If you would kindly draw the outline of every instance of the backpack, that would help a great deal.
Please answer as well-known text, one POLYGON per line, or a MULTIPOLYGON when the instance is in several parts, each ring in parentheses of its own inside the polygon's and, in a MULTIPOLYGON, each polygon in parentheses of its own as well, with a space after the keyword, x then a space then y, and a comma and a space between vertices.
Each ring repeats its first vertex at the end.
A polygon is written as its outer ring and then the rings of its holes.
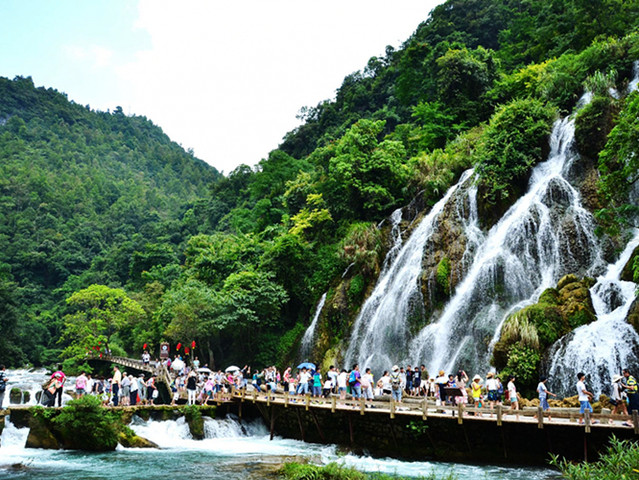
POLYGON ((391 377, 391 385, 393 390, 399 390, 401 382, 401 380, 399 374, 392 374, 391 377))
POLYGON ((352 387, 356 385, 357 381, 356 373, 354 370, 350 373, 349 380, 349 385, 352 387))

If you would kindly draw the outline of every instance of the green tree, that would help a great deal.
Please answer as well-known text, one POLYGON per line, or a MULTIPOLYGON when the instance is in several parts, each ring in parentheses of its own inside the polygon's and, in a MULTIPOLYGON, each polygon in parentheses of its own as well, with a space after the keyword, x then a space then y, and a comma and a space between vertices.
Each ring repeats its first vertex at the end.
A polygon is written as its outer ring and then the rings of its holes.
POLYGON ((102 285, 92 285, 87 288, 76 292, 66 299, 66 303, 74 311, 64 317, 64 330, 62 340, 66 345, 63 354, 63 358, 83 361, 88 353, 94 353, 93 348, 103 344, 109 350, 112 338, 118 333, 126 338, 123 333, 144 317, 144 311, 138 303, 127 296, 126 292, 121 289, 112 288, 102 285))

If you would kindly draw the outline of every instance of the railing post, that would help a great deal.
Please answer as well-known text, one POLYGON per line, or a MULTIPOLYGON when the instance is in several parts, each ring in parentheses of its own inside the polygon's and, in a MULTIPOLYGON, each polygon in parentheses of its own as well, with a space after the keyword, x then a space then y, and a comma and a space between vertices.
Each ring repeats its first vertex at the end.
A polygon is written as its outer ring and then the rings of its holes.
POLYGON ((337 397, 333 396, 331 398, 331 413, 335 413, 336 405, 336 398, 337 397))
POLYGON ((632 410, 632 419, 634 427, 634 432, 635 434, 639 434, 639 413, 636 411, 638 410, 632 410))
POLYGON ((310 394, 306 394, 305 403, 305 410, 307 411, 309 410, 310 400, 310 394))
POLYGON ((363 415, 365 414, 365 401, 364 397, 360 397, 360 414, 363 415))
POLYGON ((590 434, 591 430, 591 424, 590 411, 591 410, 587 409, 584 412, 584 418, 585 432, 590 434))
POLYGON ((422 418, 423 420, 427 420, 427 416, 428 404, 427 399, 425 396, 422 402, 422 418))
POLYGON ((253 397, 252 399, 254 404, 256 402, 257 394, 257 389, 254 388, 253 390, 253 394, 252 397, 253 397))
POLYGON ((544 427, 544 416, 542 406, 541 408, 541 404, 538 408, 537 412, 538 422, 538 427, 539 429, 543 429, 544 427))
POLYGON ((393 419, 395 418, 395 402, 393 398, 391 398, 390 401, 390 418, 393 419))
POLYGON ((497 426, 502 426, 502 406, 503 405, 499 404, 497 406, 496 404, 497 416, 497 426))
POLYGON ((458 403, 458 424, 463 424, 463 414, 464 406, 462 402, 458 403))
POLYGON ((285 402, 285 408, 288 408, 289 402, 289 393, 287 390, 284 394, 285 399, 284 404, 285 402))

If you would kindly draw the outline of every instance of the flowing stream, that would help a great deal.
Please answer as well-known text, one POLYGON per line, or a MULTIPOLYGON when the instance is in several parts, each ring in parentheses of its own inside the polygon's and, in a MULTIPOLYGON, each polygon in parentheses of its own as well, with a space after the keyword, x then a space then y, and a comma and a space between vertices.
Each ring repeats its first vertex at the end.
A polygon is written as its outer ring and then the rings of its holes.
POLYGON ((280 438, 270 441, 267 428, 259 421, 241 422, 235 417, 205 420, 205 439, 198 441, 192 439, 183 418, 175 421, 146 421, 134 416, 131 428, 138 434, 146 437, 159 445, 160 449, 131 449, 120 447, 110 453, 93 453, 56 450, 28 449, 24 447, 29 429, 17 429, 8 419, 0 440, 0 478, 7 479, 49 480, 110 479, 126 480, 144 478, 187 478, 191 480, 215 480, 274 479, 273 472, 285 461, 308 461, 318 464, 337 462, 368 472, 377 472, 412 477, 433 473, 439 478, 453 472, 460 478, 518 480, 542 480, 558 478, 556 472, 543 468, 531 468, 484 465, 479 466, 434 462, 411 462, 388 458, 375 458, 340 452, 335 445, 321 445, 280 438))

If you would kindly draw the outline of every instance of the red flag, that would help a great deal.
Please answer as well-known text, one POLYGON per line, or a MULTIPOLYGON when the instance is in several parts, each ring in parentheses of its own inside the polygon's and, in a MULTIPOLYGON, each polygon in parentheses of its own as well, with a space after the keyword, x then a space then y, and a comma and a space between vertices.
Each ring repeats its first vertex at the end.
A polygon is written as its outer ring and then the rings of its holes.
POLYGON ((143 345, 143 349, 146 350, 147 348, 147 343, 144 343, 143 345))
POLYGON ((182 345, 181 343, 178 343, 176 349, 176 350, 180 350, 180 349, 182 345))
POLYGON ((184 352, 186 354, 190 353, 189 352, 189 347, 185 347, 184 352))
POLYGON ((99 357, 102 358, 102 354, 100 352, 99 357))
POLYGON ((194 341, 192 341, 191 346, 191 348, 195 349, 196 345, 196 342, 194 341))

